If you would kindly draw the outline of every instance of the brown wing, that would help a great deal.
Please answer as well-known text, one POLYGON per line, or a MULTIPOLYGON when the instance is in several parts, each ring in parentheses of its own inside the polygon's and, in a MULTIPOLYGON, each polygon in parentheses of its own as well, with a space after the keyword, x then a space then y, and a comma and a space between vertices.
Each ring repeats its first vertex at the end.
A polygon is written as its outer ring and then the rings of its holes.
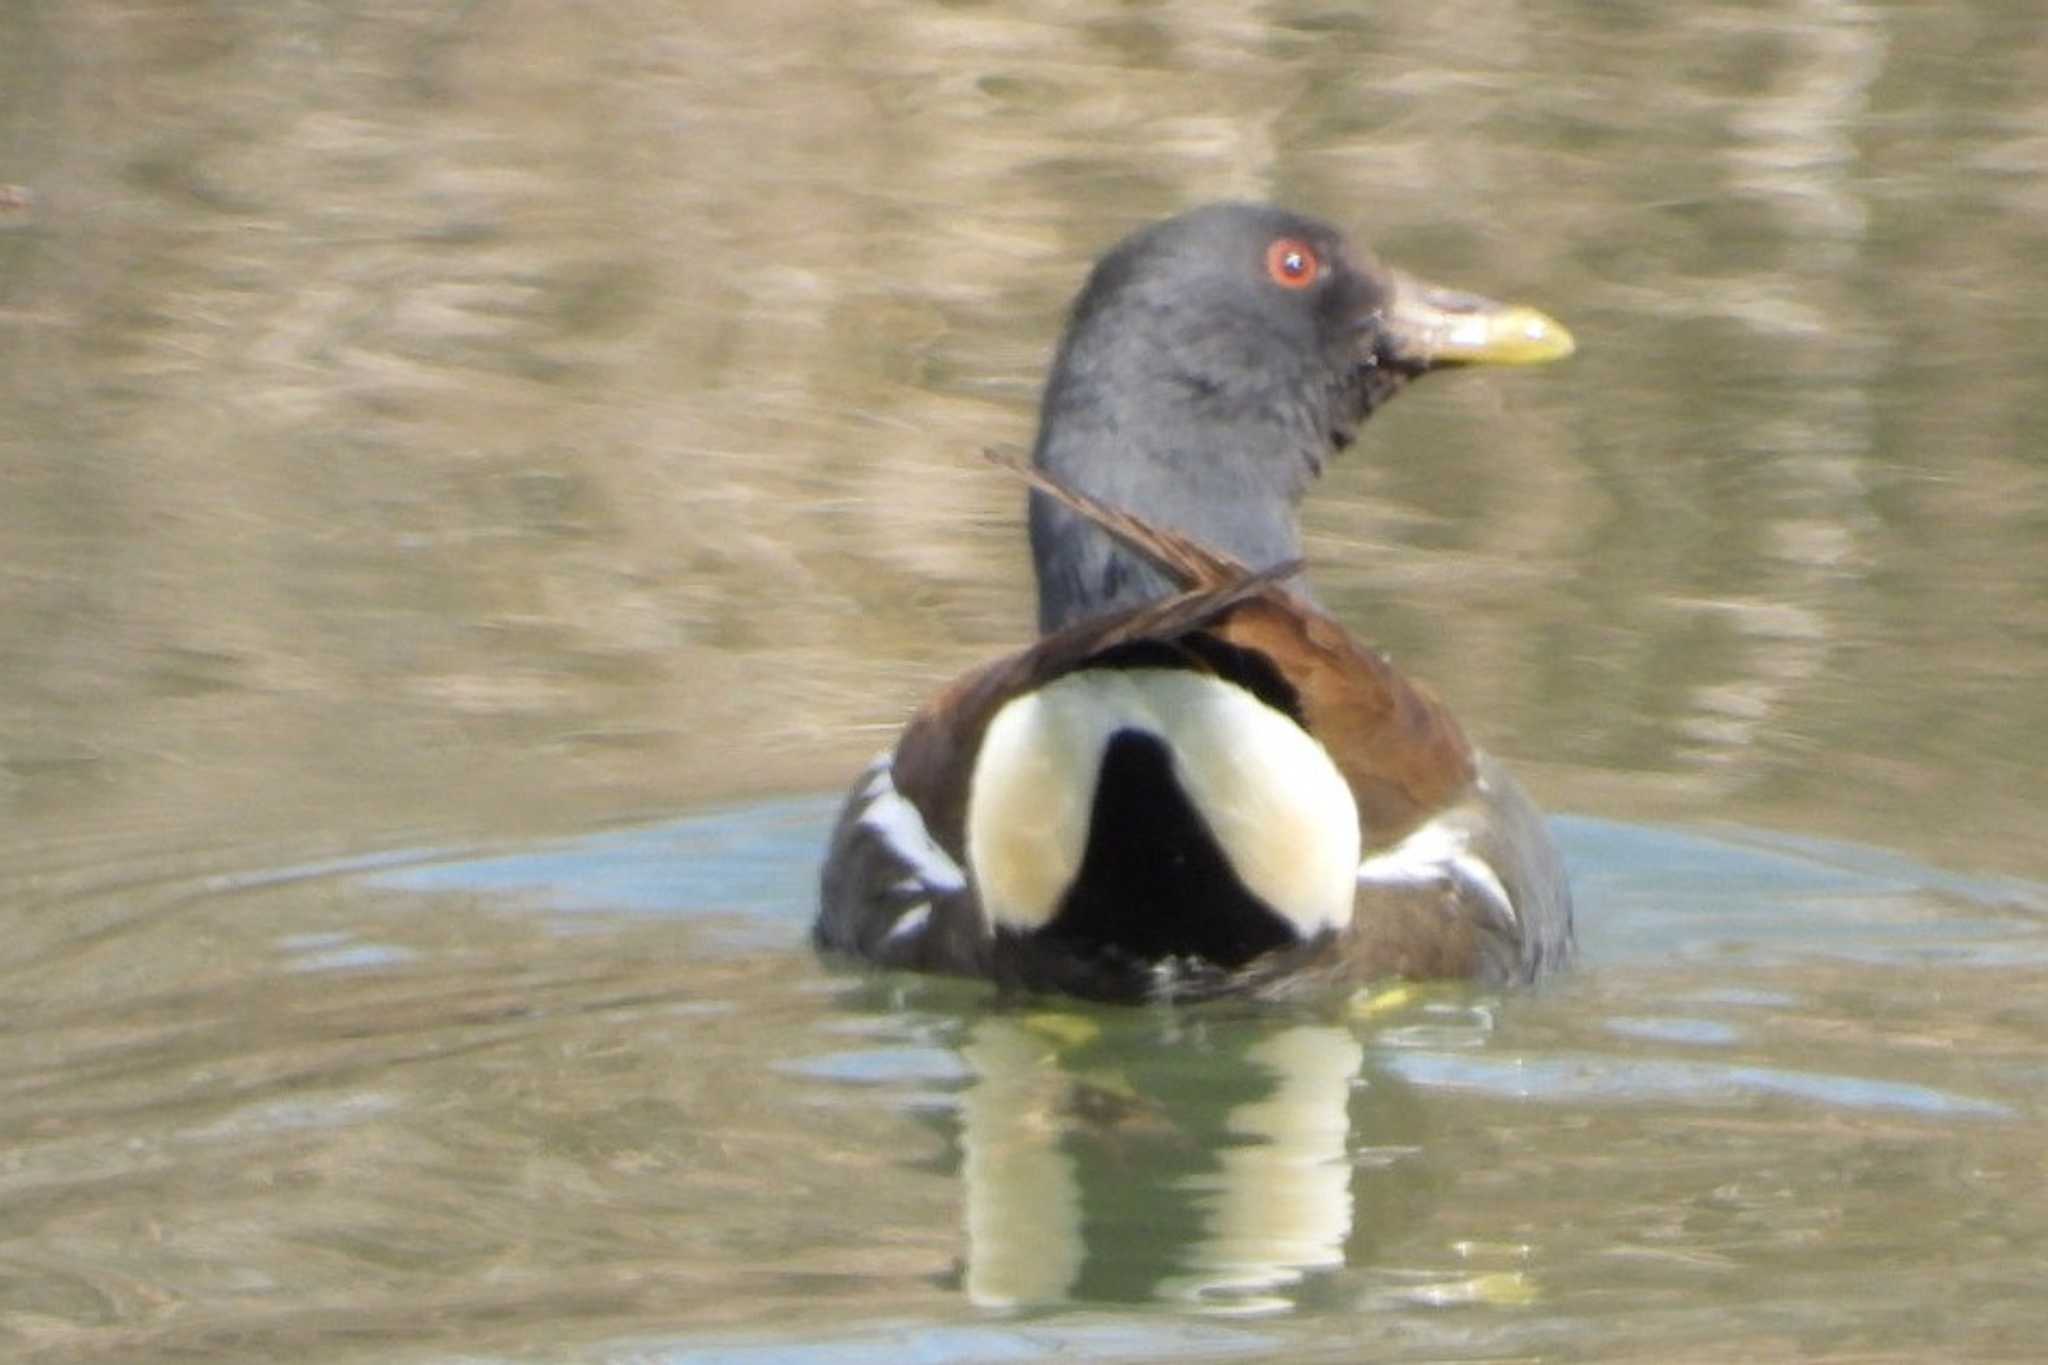
POLYGON ((1367 848, 1395 841, 1469 785, 1476 774, 1476 754, 1447 707, 1423 686, 1406 678, 1378 652, 1358 643, 1331 618, 1275 591, 1243 604, 1208 627, 1220 639, 1267 656, 1296 690, 1305 727, 1325 745, 1355 794, 1367 848))
POLYGON ((1396 840, 1474 780, 1475 752, 1447 708, 1424 687, 1403 677, 1381 654, 1356 642, 1340 625, 1279 586, 1300 567, 1293 563, 1254 573, 1234 557, 1087 496, 1016 459, 990 449, 986 458, 1088 519, 1136 553, 1143 554, 1184 587, 1183 594, 1154 606, 1074 627, 961 680, 913 724, 898 753, 897 780, 930 791, 932 800, 912 796, 929 820, 946 811, 951 821, 932 824, 933 836, 958 857, 968 774, 988 720, 1002 703, 1113 646, 1140 640, 1166 640, 1198 629, 1266 657, 1299 697, 1303 722, 1325 745, 1354 790, 1368 847, 1396 840))

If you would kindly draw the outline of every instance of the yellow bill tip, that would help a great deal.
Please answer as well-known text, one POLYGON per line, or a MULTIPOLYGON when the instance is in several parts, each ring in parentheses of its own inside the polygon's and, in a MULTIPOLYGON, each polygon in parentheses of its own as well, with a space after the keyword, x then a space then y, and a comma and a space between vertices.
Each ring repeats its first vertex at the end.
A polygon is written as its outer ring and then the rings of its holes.
POLYGON ((1563 359, 1573 354, 1577 346, 1570 332, 1559 322, 1537 309, 1512 304, 1495 312, 1462 319, 1452 330, 1442 362, 1459 361, 1504 365, 1532 365, 1563 359))
POLYGON ((1503 303, 1474 294, 1432 285, 1398 273, 1393 297, 1381 315, 1383 333, 1400 358, 1428 367, 1470 364, 1531 365, 1563 359, 1576 351, 1576 341, 1564 326, 1549 315, 1526 305, 1503 303))

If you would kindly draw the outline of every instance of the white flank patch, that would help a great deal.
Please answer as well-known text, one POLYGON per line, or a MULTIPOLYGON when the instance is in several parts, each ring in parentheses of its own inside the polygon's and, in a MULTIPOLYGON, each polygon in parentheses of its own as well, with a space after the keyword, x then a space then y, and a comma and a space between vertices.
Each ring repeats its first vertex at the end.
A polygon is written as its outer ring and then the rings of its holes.
POLYGON ((966 878, 957 863, 932 839, 920 813, 894 786, 887 758, 878 761, 862 794, 868 800, 859 818, 859 825, 876 833, 896 856, 904 862, 921 885, 936 894, 950 894, 966 888, 966 878))
POLYGON ((1363 860, 1357 867, 1357 881, 1362 886, 1412 886, 1448 882, 1463 889, 1469 895, 1489 902, 1501 921, 1509 926, 1518 923, 1517 911, 1503 883, 1488 862, 1470 850, 1470 834, 1454 812, 1422 824, 1396 845, 1363 860))
POLYGON ((1175 668, 1080 671, 1006 704, 991 721, 976 761, 969 799, 967 842, 985 913, 993 923, 1036 929, 1051 920, 1080 866, 1105 745, 1116 732, 1135 729, 1161 738, 1172 752, 1175 775, 1247 888, 1305 935, 1349 924, 1360 854, 1356 801, 1322 745, 1285 715, 1233 683, 1175 668))

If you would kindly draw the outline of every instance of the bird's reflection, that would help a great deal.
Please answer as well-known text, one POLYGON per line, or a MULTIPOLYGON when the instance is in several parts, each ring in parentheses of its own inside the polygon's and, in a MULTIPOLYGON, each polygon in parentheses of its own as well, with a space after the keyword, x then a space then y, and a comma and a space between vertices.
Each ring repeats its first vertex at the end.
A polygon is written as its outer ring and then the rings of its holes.
POLYGON ((1419 1153, 1417 1110, 1399 1083, 1368 1072, 1366 1049, 1352 1028, 1335 1023, 1217 1020, 1106 1011, 989 1015, 976 1020, 961 1053, 974 1078, 959 1107, 966 1216, 965 1292, 983 1306, 1171 1297, 1239 1311, 1284 1307, 1311 1271, 1344 1265, 1363 1239, 1383 1238, 1421 1181, 1420 1160, 1383 1159, 1391 1152, 1419 1153))

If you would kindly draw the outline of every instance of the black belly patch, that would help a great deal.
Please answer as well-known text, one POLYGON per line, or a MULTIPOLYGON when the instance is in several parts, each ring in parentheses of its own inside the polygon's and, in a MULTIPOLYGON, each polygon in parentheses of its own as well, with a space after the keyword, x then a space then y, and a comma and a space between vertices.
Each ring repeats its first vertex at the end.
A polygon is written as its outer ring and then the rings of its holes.
POLYGON ((1192 957, 1232 970, 1265 953, 1298 941, 1290 925, 1246 887, 1173 774, 1170 751, 1159 737, 1136 729, 1115 732, 1105 747, 1091 815, 1088 843, 1079 870, 1056 915, 1034 936, 1049 950, 1063 945, 1081 954, 1149 962, 1192 957))

